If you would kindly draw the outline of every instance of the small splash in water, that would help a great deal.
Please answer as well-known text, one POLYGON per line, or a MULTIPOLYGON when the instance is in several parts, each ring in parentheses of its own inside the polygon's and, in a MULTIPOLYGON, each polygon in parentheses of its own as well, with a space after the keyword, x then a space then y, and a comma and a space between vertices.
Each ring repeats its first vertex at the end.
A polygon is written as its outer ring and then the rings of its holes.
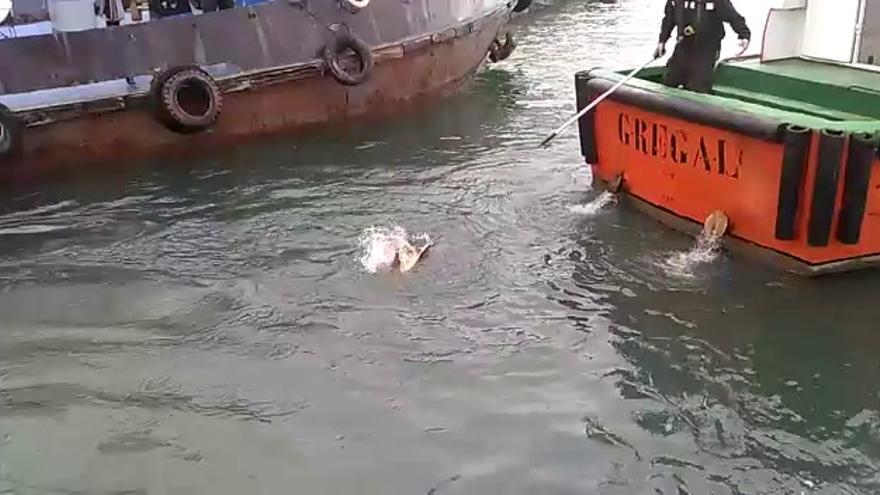
POLYGON ((668 275, 687 278, 694 278, 693 270, 697 267, 704 264, 710 263, 716 259, 721 243, 721 237, 708 235, 701 233, 693 247, 689 250, 685 252, 677 252, 668 257, 663 263, 663 267, 668 275))
POLYGON ((33 224, 31 225, 22 225, 5 228, 0 228, 0 235, 23 235, 42 234, 60 231, 60 230, 64 230, 68 227, 59 225, 51 225, 33 224))
POLYGON ((606 206, 612 203, 615 199, 615 195, 608 191, 603 191, 597 198, 585 204, 572 206, 570 208, 571 212, 581 215, 590 216, 595 215, 601 211, 606 206))
POLYGON ((359 239, 360 254, 359 261, 364 270, 370 273, 376 273, 381 270, 387 270, 392 268, 398 250, 407 243, 413 244, 417 240, 421 245, 433 243, 427 233, 420 234, 414 238, 410 237, 404 228, 400 226, 387 227, 377 226, 372 226, 365 229, 359 239))

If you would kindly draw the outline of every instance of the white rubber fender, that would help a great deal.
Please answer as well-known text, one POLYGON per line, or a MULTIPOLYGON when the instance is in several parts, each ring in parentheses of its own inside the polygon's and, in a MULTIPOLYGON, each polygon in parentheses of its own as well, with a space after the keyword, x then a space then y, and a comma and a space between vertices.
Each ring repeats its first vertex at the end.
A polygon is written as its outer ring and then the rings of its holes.
POLYGON ((370 0, 340 0, 343 5, 351 12, 355 13, 365 8, 370 4, 370 0))

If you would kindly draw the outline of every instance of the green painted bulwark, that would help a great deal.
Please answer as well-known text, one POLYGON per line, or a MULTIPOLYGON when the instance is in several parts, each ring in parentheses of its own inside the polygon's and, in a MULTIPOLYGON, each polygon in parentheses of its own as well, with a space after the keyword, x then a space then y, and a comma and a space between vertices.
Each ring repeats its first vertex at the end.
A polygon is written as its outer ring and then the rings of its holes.
MULTIPOLYGON (((762 63, 757 58, 719 64, 712 94, 702 94, 664 86, 661 81, 665 70, 662 66, 645 69, 634 79, 628 82, 626 86, 654 93, 665 98, 711 106, 719 110, 750 114, 756 117, 775 120, 807 128, 837 130, 849 133, 877 133, 880 129, 880 73, 871 70, 801 59, 791 59, 762 63)), ((623 76, 619 73, 593 70, 591 74, 617 80, 623 76)))
POLYGON ((863 120, 880 119, 880 73, 823 63, 793 59, 764 63, 722 65, 718 70, 716 91, 722 95, 728 90, 732 90, 732 97, 750 97, 761 103, 779 106, 788 106, 790 110, 822 115, 830 120, 863 120))

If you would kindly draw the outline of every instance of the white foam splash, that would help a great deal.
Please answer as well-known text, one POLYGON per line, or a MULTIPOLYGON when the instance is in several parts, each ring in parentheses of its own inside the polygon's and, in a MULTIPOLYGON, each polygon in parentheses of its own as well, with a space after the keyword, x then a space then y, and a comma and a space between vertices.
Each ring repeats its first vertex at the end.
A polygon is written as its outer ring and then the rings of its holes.
POLYGON ((600 195, 593 200, 583 205, 576 205, 569 207, 572 212, 580 215, 591 216, 595 215, 601 211, 606 206, 615 200, 615 195, 608 191, 603 191, 600 195))
POLYGON ((701 233, 693 247, 689 250, 685 252, 677 252, 668 257, 663 263, 663 268, 669 275, 686 278, 693 278, 695 268, 701 265, 710 263, 716 259, 721 243, 721 238, 709 236, 701 233))
POLYGON ((0 235, 21 235, 40 234, 54 232, 61 230, 66 230, 66 226, 57 225, 29 224, 3 228, 0 228, 0 235))
POLYGON ((421 241, 420 244, 430 244, 432 241, 427 233, 423 233, 412 239, 402 226, 385 227, 381 226, 372 226, 365 229, 359 237, 360 256, 359 261, 364 270, 370 273, 391 269, 395 256, 399 249, 408 242, 421 241))

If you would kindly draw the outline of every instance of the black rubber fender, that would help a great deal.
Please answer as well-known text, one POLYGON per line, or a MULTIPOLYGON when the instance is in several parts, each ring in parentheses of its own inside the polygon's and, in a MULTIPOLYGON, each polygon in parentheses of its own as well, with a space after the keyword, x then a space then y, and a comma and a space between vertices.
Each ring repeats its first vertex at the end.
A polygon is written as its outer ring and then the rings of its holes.
POLYGON ((360 85, 370 77, 373 69, 373 56, 369 46, 354 34, 341 32, 335 34, 331 41, 326 45, 323 51, 324 62, 332 75, 340 84, 351 86, 360 85), (352 74, 343 69, 340 63, 340 56, 348 49, 353 50, 361 70, 352 74))
POLYGON ((158 100, 159 96, 159 87, 163 85, 168 78, 180 72, 187 70, 200 70, 199 66, 195 65, 182 65, 180 66, 175 66, 155 72, 151 81, 150 90, 150 95, 153 100, 158 100))
POLYGON ((513 9, 514 12, 519 13, 524 11, 530 7, 533 2, 533 0, 517 0, 517 2, 513 9))
POLYGON ((505 35, 504 43, 502 43, 496 38, 491 44, 489 50, 489 58, 493 63, 505 60, 513 53, 517 45, 514 35, 508 31, 505 35))
POLYGON ((151 98, 157 117, 168 129, 178 133, 189 134, 204 131, 215 124, 221 114, 223 99, 222 92, 213 77, 197 66, 176 66, 168 69, 155 76, 151 84, 151 98))
POLYGON ((369 4, 369 0, 340 0, 340 3, 344 9, 353 14, 355 14, 366 8, 369 4))
MULTIPOLYGON (((581 153, 587 163, 591 165, 598 164, 598 153, 595 135, 595 111, 590 111, 583 115, 578 121, 579 134, 581 149, 581 153)), ((577 86, 576 95, 576 100, 577 110, 580 111, 588 105, 598 94, 591 91, 585 86, 577 86)))
POLYGON ((871 134, 856 134, 851 136, 844 173, 844 187, 841 208, 836 236, 841 243, 851 245, 858 244, 860 237, 865 211, 876 151, 876 137, 871 134))
POLYGON ((846 135, 843 131, 825 129, 819 133, 819 146, 815 180, 812 195, 807 239, 809 246, 820 247, 827 246, 829 242, 837 196, 839 179, 846 135))
POLYGON ((6 159, 18 157, 22 153, 23 145, 23 135, 24 127, 20 119, 6 106, 0 103, 0 164, 6 159))
POLYGON ((776 238, 782 240, 793 240, 796 236, 795 230, 798 208, 800 204, 804 180, 813 132, 808 128, 792 125, 785 126, 783 141, 784 145, 782 167, 779 183, 779 193, 777 205, 775 233, 776 238))

